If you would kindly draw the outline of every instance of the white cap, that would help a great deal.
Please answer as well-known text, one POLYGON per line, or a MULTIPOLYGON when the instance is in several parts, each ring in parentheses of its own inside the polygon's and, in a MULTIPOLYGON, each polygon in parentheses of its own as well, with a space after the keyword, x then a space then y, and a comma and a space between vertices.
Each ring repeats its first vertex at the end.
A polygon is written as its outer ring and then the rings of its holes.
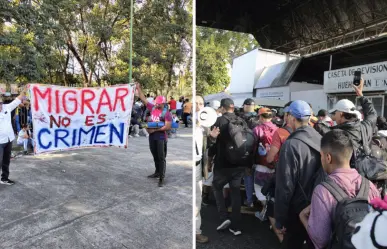
POLYGON ((355 106, 354 103, 347 99, 343 99, 343 100, 338 101, 333 109, 330 110, 329 113, 333 113, 337 111, 343 112, 345 113, 356 114, 356 110, 357 111, 355 106))
POLYGON ((214 109, 216 110, 220 108, 220 101, 216 100, 214 100, 210 102, 209 106, 214 109))

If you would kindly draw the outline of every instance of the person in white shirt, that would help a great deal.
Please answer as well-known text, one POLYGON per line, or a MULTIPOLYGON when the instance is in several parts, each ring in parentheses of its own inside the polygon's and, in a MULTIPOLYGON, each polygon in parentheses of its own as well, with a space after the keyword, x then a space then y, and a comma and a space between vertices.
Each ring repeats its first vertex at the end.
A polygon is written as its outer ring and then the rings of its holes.
POLYGON ((183 105, 184 97, 180 97, 179 101, 176 104, 176 112, 177 116, 181 119, 182 117, 183 105))
POLYGON ((0 163, 2 171, 1 177, 0 184, 11 185, 15 183, 9 179, 9 169, 11 154, 12 146, 12 142, 15 138, 14 129, 13 131, 12 123, 11 112, 15 109, 21 104, 25 97, 25 90, 22 90, 22 93, 13 101, 9 104, 4 104, 2 97, 0 95, 0 163))
POLYGON ((18 134, 17 144, 19 145, 23 145, 24 150, 24 154, 28 154, 28 145, 32 145, 32 139, 30 135, 28 125, 24 124, 23 124, 21 129, 18 134))

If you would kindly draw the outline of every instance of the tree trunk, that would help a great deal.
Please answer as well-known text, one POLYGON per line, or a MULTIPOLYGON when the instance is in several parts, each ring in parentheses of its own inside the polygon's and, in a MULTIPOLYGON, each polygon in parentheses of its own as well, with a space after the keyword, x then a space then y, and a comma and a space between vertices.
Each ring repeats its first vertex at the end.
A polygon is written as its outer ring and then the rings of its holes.
POLYGON ((67 71, 67 69, 70 57, 69 49, 68 47, 67 52, 66 59, 62 74, 63 74, 64 85, 67 86, 68 86, 67 71))
POLYGON ((52 75, 51 68, 48 69, 49 73, 50 83, 53 84, 53 79, 52 75))
POLYGON ((101 88, 101 84, 102 82, 100 76, 100 71, 98 70, 99 71, 95 71, 94 74, 96 78, 96 81, 99 87, 100 86, 101 88))
POLYGON ((86 68, 84 64, 84 62, 81 58, 73 44, 72 41, 69 31, 66 31, 68 36, 67 43, 69 50, 71 51, 78 62, 81 68, 84 84, 85 87, 87 87, 88 81, 88 77, 86 68))

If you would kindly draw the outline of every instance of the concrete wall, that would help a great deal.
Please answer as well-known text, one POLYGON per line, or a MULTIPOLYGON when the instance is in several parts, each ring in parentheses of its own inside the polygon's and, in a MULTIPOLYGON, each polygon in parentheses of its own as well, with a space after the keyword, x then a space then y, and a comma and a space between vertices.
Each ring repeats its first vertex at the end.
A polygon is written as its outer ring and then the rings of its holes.
POLYGON ((255 89, 255 97, 258 98, 273 99, 282 100, 287 102, 290 101, 290 90, 289 86, 287 86, 283 87, 265 88, 259 89, 255 89))
POLYGON ((307 90, 303 91, 291 92, 291 99, 292 101, 297 100, 303 100, 311 104, 314 112, 317 116, 317 114, 320 109, 324 109, 327 110, 328 108, 328 98, 323 89, 320 89, 316 90, 307 90))
POLYGON ((290 82, 289 87, 290 85, 290 92, 295 92, 309 90, 316 90, 323 89, 323 85, 311 84, 309 84, 305 82, 299 83, 301 82, 290 82))
POLYGON ((245 99, 249 98, 253 98, 253 96, 252 92, 247 92, 245 93, 240 93, 232 94, 232 98, 234 102, 235 106, 240 107, 242 106, 245 99))
POLYGON ((271 66, 275 64, 281 63, 286 61, 287 59, 286 55, 275 52, 259 49, 255 49, 241 56, 234 59, 233 64, 231 78, 231 82, 230 86, 229 91, 232 95, 236 94, 247 93, 247 92, 253 94, 254 85, 258 76, 256 72, 263 68, 271 66))
POLYGON ((258 55, 257 65, 257 69, 260 69, 264 67, 269 67, 273 65, 285 62, 287 60, 287 56, 283 54, 269 51, 263 50, 259 50, 258 55))
POLYGON ((233 62, 231 78, 231 82, 229 90, 231 94, 237 93, 252 92, 255 77, 255 73, 257 68, 257 61, 258 49, 255 49, 241 56, 234 59, 233 62))

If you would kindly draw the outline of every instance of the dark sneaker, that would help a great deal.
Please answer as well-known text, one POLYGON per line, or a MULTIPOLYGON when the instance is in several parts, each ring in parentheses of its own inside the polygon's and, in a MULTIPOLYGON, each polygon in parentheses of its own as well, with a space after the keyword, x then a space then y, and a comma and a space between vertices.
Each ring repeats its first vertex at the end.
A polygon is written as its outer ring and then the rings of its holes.
POLYGON ((205 236, 201 234, 196 234, 196 242, 199 243, 208 243, 209 240, 208 237, 205 236))
POLYGON ((159 187, 163 187, 165 183, 164 179, 162 178, 160 178, 158 184, 159 187))
POLYGON ((232 234, 233 233, 236 237, 237 236, 242 234, 240 229, 234 227, 230 227, 229 230, 232 234))
POLYGON ((217 228, 218 231, 227 229, 231 224, 231 221, 228 219, 227 219, 223 221, 217 228))
POLYGON ((207 206, 210 205, 209 197, 205 195, 205 196, 202 197, 202 204, 203 206, 207 206))
POLYGON ((148 178, 158 178, 160 176, 159 173, 155 173, 153 174, 148 176, 148 178))
POLYGON ((12 185, 16 183, 15 182, 11 180, 7 179, 9 180, 2 180, 1 179, 0 184, 8 185, 12 185))

